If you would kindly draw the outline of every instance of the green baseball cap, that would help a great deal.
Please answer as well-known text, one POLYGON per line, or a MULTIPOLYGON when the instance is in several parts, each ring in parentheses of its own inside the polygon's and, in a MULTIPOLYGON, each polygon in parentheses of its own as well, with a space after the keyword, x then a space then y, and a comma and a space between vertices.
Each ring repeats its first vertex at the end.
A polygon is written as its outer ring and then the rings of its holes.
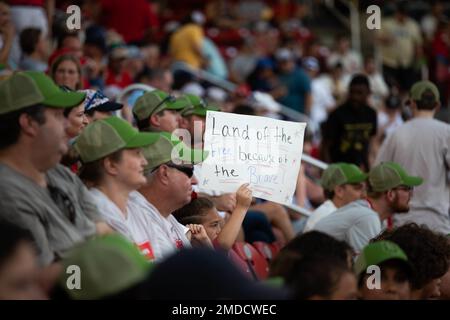
POLYGON ((185 97, 180 98, 187 102, 187 104, 185 108, 180 112, 181 116, 186 117, 192 115, 196 115, 202 117, 206 117, 207 111, 217 111, 221 110, 217 107, 210 105, 207 104, 204 100, 199 97, 195 95, 189 94, 187 94, 183 96, 185 97))
POLYGON ((75 142, 75 148, 84 163, 88 163, 100 159, 121 149, 141 148, 155 143, 161 136, 157 133, 147 133, 139 132, 126 121, 117 117, 112 116, 108 118, 96 121, 88 125, 82 132, 75 142))
POLYGON ((417 101, 422 99, 422 95, 427 91, 430 91, 433 95, 435 100, 439 102, 440 96, 439 91, 435 84, 429 81, 425 80, 417 82, 411 87, 410 92, 411 99, 417 101))
POLYGON ((176 164, 192 164, 194 165, 200 163, 206 159, 209 153, 200 149, 191 149, 182 141, 174 137, 173 138, 169 132, 161 132, 160 135, 161 138, 155 143, 143 149, 143 153, 148 163, 145 169, 145 173, 149 172, 153 169, 164 163, 172 162, 176 164))
POLYGON ((19 110, 36 104, 40 104, 54 108, 69 108, 81 104, 84 100, 86 94, 78 92, 65 92, 54 83, 53 80, 41 72, 34 71, 16 72, 0 83, 0 114, 4 114, 19 110))
POLYGON ((134 116, 138 120, 144 120, 148 118, 152 115, 165 110, 181 110, 187 106, 187 102, 183 99, 179 99, 163 91, 159 90, 154 90, 144 94, 138 98, 134 106, 133 111, 134 116))
POLYGON ((360 168, 353 164, 347 163, 336 163, 328 166, 328 167, 323 173, 320 181, 323 188, 330 191, 333 191, 335 187, 343 184, 347 184, 360 183, 366 180, 368 176, 360 170, 360 168))
POLYGON ((77 246, 69 252, 67 258, 63 260, 63 271, 58 282, 60 287, 62 287, 73 300, 91 300, 98 299, 119 293, 133 286, 146 279, 153 267, 152 263, 146 259, 136 246, 119 234, 112 234, 91 239, 77 246), (70 271, 71 266, 75 266, 79 268, 81 289, 70 289, 68 286, 71 282, 73 275, 70 271))
POLYGON ((411 176, 407 173, 405 169, 397 163, 393 162, 383 162, 378 165, 374 167, 370 170, 368 179, 371 187, 373 191, 378 192, 382 192, 387 191, 401 185, 412 187, 417 186, 423 183, 423 178, 415 176, 411 176))
POLYGON ((358 278, 362 273, 366 272, 367 268, 372 265, 378 265, 386 261, 396 259, 404 262, 408 269, 411 271, 411 267, 408 261, 407 255, 404 252, 398 245, 390 241, 383 240, 371 243, 364 247, 361 253, 356 260, 354 266, 354 270, 358 278))

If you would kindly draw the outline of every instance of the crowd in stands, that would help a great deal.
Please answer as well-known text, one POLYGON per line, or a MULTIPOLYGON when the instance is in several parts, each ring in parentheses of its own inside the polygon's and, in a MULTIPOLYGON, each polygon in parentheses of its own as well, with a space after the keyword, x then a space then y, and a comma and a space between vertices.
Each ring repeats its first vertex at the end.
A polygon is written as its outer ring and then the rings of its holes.
POLYGON ((407 300, 450 299, 450 35, 449 8, 444 1, 429 2, 426 13, 413 17, 407 1, 384 4, 381 29, 374 32, 371 54, 365 55, 352 48, 348 31, 334 32, 329 43, 310 20, 320 2, 259 0, 213 1, 82 0, 78 1, 22 0, 0 0, 0 299, 190 299, 407 300), (289 206, 253 197, 252 186, 246 183, 229 193, 201 189, 197 184, 202 174, 202 163, 209 155, 203 149, 207 111, 219 111, 308 123, 302 152, 328 164, 324 170, 303 161, 297 178, 293 204, 311 213, 301 214, 289 206), (68 30, 66 7, 76 3, 81 9, 80 30, 68 30), (79 281, 72 276, 74 265, 81 270, 79 281))

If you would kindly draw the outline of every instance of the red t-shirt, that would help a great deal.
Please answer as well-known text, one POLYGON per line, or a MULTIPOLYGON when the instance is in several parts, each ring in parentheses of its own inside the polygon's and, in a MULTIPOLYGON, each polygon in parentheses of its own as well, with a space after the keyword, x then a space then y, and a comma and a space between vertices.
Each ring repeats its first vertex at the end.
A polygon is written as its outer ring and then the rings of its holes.
POLYGON ((26 6, 38 6, 43 7, 44 5, 44 0, 9 0, 8 3, 12 6, 17 6, 21 5, 26 6))
POLYGON ((122 1, 124 0, 101 0, 103 25, 116 31, 123 36, 125 42, 129 43, 129 42, 142 40, 147 29, 158 26, 158 21, 157 17, 153 11, 151 4, 144 0, 122 1))
POLYGON ((121 88, 124 88, 133 83, 133 81, 129 73, 127 72, 122 72, 121 74, 117 75, 113 74, 109 68, 106 73, 106 78, 105 83, 107 86, 111 85, 115 85, 121 88))

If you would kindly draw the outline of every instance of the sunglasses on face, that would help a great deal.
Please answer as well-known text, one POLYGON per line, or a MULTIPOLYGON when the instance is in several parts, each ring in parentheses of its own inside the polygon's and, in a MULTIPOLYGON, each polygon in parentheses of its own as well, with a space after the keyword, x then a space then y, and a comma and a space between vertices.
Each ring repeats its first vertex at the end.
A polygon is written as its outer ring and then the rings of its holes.
MULTIPOLYGON (((167 163, 163 164, 166 165, 168 167, 173 168, 187 175, 188 178, 192 178, 194 172, 194 168, 192 167, 188 167, 171 163, 167 163)), ((156 171, 161 165, 153 169, 152 172, 156 171)))

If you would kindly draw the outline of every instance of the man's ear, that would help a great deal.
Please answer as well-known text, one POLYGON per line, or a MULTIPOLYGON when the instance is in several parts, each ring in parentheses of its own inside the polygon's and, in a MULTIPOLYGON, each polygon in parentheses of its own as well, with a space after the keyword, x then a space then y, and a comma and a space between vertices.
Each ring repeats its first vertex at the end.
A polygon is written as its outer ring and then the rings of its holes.
POLYGON ((152 114, 154 115, 151 115, 149 119, 149 123, 151 127, 159 127, 160 125, 160 120, 158 115, 156 114, 152 114))
POLYGON ((385 195, 387 200, 390 202, 393 202, 394 201, 396 196, 395 191, 391 189, 392 190, 388 190, 385 195))
POLYGON ((168 175, 168 167, 164 165, 161 165, 157 171, 155 173, 160 181, 163 185, 169 185, 170 183, 170 179, 168 175))
POLYGON ((39 123, 26 113, 22 113, 19 117, 19 124, 22 132, 26 135, 31 137, 35 137, 37 134, 40 126, 39 123))
POLYGON ((342 199, 344 195, 345 189, 344 191, 344 187, 343 185, 339 185, 334 188, 334 192, 335 196, 339 199, 342 199))
POLYGON ((181 116, 179 119, 179 127, 183 129, 189 129, 189 122, 187 118, 181 116))
POLYGON ((111 158, 107 157, 102 160, 104 169, 106 173, 113 176, 117 176, 118 174, 117 162, 113 161, 111 158))

